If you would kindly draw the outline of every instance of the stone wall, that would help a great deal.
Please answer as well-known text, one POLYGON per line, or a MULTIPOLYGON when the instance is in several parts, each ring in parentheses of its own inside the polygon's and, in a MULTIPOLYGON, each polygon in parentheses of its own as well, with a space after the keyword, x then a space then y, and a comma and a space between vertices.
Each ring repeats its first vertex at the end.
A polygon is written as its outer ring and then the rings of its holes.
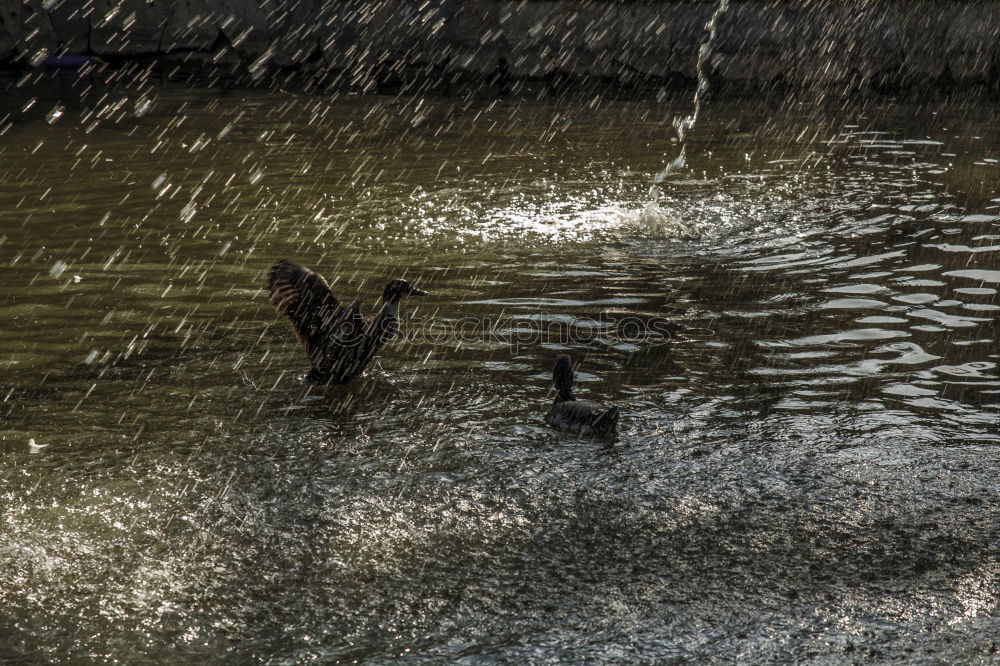
MULTIPOLYGON (((501 83, 530 79, 604 81, 623 87, 644 84, 668 88, 690 86, 695 79, 698 49, 706 37, 705 24, 718 5, 711 0, 0 0, 0 64, 12 67, 42 66, 51 55, 86 54, 114 61, 155 59, 170 71, 266 81, 277 72, 300 72, 320 77, 327 83, 362 87, 469 78, 501 83)), ((996 92, 1000 78, 1000 0, 733 0, 719 22, 715 52, 707 65, 713 81, 751 92, 771 88, 809 88, 854 94, 860 91, 893 92, 927 85, 970 86, 996 92)))

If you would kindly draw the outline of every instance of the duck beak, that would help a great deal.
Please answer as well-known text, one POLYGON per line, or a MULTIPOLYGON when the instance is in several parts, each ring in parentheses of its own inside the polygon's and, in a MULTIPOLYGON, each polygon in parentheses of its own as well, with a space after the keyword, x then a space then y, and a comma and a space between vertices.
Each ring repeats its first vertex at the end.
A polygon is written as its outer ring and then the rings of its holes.
POLYGON ((409 295, 418 296, 423 296, 428 295, 428 292, 420 289, 415 288, 411 288, 409 295))

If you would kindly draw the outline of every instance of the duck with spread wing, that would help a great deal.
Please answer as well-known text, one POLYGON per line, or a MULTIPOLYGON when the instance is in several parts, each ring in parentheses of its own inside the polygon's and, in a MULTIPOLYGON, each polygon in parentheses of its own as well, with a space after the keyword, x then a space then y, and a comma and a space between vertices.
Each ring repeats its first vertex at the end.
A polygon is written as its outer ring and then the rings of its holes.
POLYGON ((382 307, 375 313, 362 316, 360 299, 356 299, 350 306, 344 307, 333 294, 327 281, 319 274, 294 262, 283 260, 273 266, 269 274, 268 285, 271 303, 279 313, 289 317, 293 331, 309 357, 312 367, 307 376, 308 381, 321 384, 349 382, 361 375, 384 344, 395 336, 399 330, 398 309, 400 300, 407 295, 426 295, 425 291, 415 288, 407 280, 393 279, 387 285, 382 296, 382 307))

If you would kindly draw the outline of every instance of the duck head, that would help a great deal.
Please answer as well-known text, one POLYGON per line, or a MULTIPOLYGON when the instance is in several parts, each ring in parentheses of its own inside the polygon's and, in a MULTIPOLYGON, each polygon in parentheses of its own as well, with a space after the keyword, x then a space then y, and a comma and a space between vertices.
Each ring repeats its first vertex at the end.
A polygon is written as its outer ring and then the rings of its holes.
POLYGON ((427 292, 413 287, 408 281, 401 279, 394 279, 387 284, 382 297, 385 302, 392 302, 400 300, 403 297, 408 295, 417 296, 427 295, 427 292))
POLYGON ((557 401, 575 400, 572 391, 572 387, 574 376, 571 359, 568 355, 562 354, 557 359, 553 371, 553 380, 557 393, 557 401))

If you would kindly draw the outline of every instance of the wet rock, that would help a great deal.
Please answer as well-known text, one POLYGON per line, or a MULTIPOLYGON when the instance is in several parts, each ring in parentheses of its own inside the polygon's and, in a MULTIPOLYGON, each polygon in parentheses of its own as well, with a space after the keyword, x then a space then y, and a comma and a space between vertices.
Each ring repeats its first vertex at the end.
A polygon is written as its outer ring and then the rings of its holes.
POLYGON ((166 19, 158 5, 148 3, 144 0, 94 0, 91 16, 90 48, 93 53, 100 55, 117 55, 122 56, 162 54, 162 40, 166 19))
POLYGON ((13 39, 3 25, 2 21, 0 21, 0 62, 13 60, 16 56, 16 47, 13 39))
POLYGON ((903 64, 901 75, 908 85, 921 85, 940 79, 943 75, 948 63, 948 50, 944 38, 949 29, 951 15, 935 10, 925 3, 916 3, 893 8, 889 15, 896 28, 899 38, 903 64))
POLYGON ((892 21, 886 15, 886 5, 875 3, 863 6, 850 4, 803 7, 785 3, 748 2, 720 17, 716 46, 717 53, 711 63, 718 78, 743 84, 747 88, 766 88, 771 85, 832 89, 847 93, 871 87, 883 71, 900 67, 901 61, 892 21))
POLYGON ((335 4, 330 4, 320 7, 317 11, 316 18, 317 30, 316 34, 321 56, 326 67, 331 70, 343 69, 356 59, 359 51, 357 43, 357 35, 353 28, 350 18, 356 10, 352 3, 344 2, 335 4))
POLYGON ((44 9, 41 0, 0 0, 0 23, 14 45, 13 51, 15 59, 34 65, 39 64, 48 55, 56 52, 59 41, 48 15, 44 9))
POLYGON ((489 76, 496 71, 502 59, 507 60, 510 55, 510 48, 501 24, 501 9, 498 3, 487 0, 469 0, 452 8, 445 26, 445 36, 451 45, 450 54, 452 67, 458 70, 485 76, 489 76))
POLYGON ((579 45, 574 49, 573 60, 576 73, 591 77, 613 79, 621 76, 624 67, 618 56, 622 48, 621 38, 616 26, 614 5, 604 4, 590 4, 581 7, 570 15, 568 23, 569 27, 580 32, 579 45))
POLYGON ((417 63, 436 61, 440 56, 446 15, 441 7, 426 3, 413 3, 401 0, 390 0, 372 4, 355 13, 354 27, 360 41, 377 60, 390 60, 417 63))
POLYGON ((317 22, 320 15, 321 3, 315 1, 297 0, 280 0, 272 15, 274 19, 271 27, 272 43, 271 64, 282 67, 298 65, 314 61, 321 56, 320 40, 322 32, 317 22))
POLYGON ((343 72, 343 80, 353 87, 368 90, 375 86, 399 85, 413 75, 423 75, 449 60, 450 48, 445 29, 453 11, 450 6, 439 2, 412 2, 405 0, 383 0, 379 2, 366 2, 351 0, 324 9, 320 14, 324 30, 321 40, 322 57, 331 69, 343 72))
POLYGON ((510 52, 510 70, 512 75, 541 78, 561 67, 569 67, 563 47, 565 36, 562 32, 566 27, 560 23, 558 2, 550 1, 530 3, 517 10, 513 7, 507 6, 500 16, 501 27, 510 52))
POLYGON ((271 37, 268 29, 269 21, 268 16, 275 2, 266 0, 259 2, 247 2, 239 0, 203 0, 209 11, 212 18, 231 49, 247 62, 255 61, 266 53, 271 44, 271 37))
MULTIPOLYGON (((699 0, 624 2, 577 2, 569 0, 263 0, 95 0, 89 4, 63 0, 0 0, 0 62, 38 62, 51 53, 88 53, 126 57, 157 55, 190 62, 228 63, 235 60, 254 77, 275 67, 293 67, 333 75, 356 88, 405 83, 416 77, 443 80, 470 73, 484 79, 602 80, 627 85, 638 82, 691 86, 696 78, 699 49, 707 36, 705 24, 719 5, 699 0)), ((883 92, 967 84, 1000 89, 999 2, 993 0, 848 3, 735 0, 719 19, 716 46, 704 68, 711 78, 750 91, 776 87, 816 89, 848 94, 872 90, 883 92)))
POLYGON ((172 53, 185 50, 202 51, 211 51, 220 36, 219 24, 205 0, 175 0, 169 10, 161 44, 164 53, 172 53))
POLYGON ((49 18, 55 31, 59 45, 59 50, 64 53, 75 54, 87 53, 90 49, 91 15, 93 10, 78 3, 63 2, 52 6, 49 10, 49 18))
POLYGON ((627 8, 618 26, 617 43, 620 53, 617 58, 627 69, 640 74, 664 78, 679 75, 693 80, 696 76, 697 51, 706 35, 704 28, 715 9, 712 5, 703 3, 697 6, 655 6, 637 5, 627 8))
POLYGON ((989 81, 995 73, 994 67, 1000 57, 1000 2, 991 3, 972 3, 961 6, 952 16, 946 35, 946 43, 948 47, 948 61, 951 70, 961 78, 979 81, 989 81))

